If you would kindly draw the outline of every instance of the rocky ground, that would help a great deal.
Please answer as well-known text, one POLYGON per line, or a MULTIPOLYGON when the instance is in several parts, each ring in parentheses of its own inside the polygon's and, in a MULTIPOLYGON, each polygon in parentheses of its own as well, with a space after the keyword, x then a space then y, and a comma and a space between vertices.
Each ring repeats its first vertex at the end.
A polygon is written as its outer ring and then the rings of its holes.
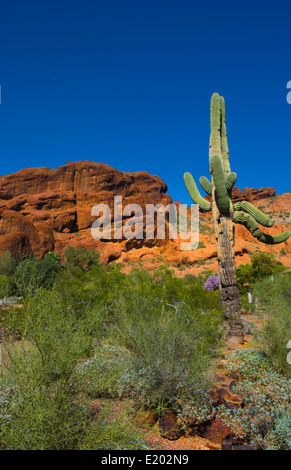
MULTIPOLYGON (((219 415, 219 411, 221 404, 228 409, 233 410, 245 407, 244 397, 237 395, 234 389, 238 382, 227 370, 227 356, 235 349, 241 349, 254 348, 253 336, 247 332, 245 336, 245 340, 243 344, 234 346, 228 346, 215 366, 213 374, 214 374, 213 387, 209 390, 215 414, 212 419, 208 422, 201 424, 197 430, 181 428, 178 417, 173 411, 169 411, 160 419, 157 413, 146 411, 138 411, 136 418, 136 423, 149 449, 156 450, 263 450, 257 445, 253 445, 241 438, 219 415)), ((113 400, 111 415, 110 419, 114 420, 118 415, 122 414, 128 405, 127 401, 119 400, 113 400)), ((245 324, 254 323, 258 328, 262 321, 262 316, 249 311, 242 314, 243 320, 245 324)), ((106 400, 102 399, 98 399, 91 402, 92 413, 98 414, 106 404, 106 400)))

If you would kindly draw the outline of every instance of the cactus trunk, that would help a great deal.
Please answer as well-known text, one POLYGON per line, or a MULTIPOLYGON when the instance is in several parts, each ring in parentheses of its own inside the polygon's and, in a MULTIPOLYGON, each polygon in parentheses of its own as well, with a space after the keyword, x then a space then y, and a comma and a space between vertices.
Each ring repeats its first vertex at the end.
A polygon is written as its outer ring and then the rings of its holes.
MULTIPOLYGON (((241 316, 241 303, 240 294, 237 285, 237 278, 235 260, 234 237, 234 226, 230 209, 226 211, 221 211, 220 205, 220 198, 215 185, 217 178, 213 176, 213 171, 211 168, 212 186, 212 209, 217 251, 218 259, 220 296, 225 323, 226 338, 228 341, 243 342, 243 328, 241 316)), ((214 94, 211 101, 211 133, 209 150, 210 166, 214 156, 219 157, 220 162, 224 173, 224 180, 226 181, 230 174, 230 168, 228 158, 228 148, 226 144, 226 129, 224 119, 225 114, 224 101, 221 100, 218 94, 214 94)))

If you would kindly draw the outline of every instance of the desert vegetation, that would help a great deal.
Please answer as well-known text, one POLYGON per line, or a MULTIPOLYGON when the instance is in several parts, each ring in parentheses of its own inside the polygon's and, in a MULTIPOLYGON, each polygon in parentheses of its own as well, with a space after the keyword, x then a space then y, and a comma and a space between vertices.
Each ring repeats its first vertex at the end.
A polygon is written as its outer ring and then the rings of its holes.
POLYGON ((284 267, 270 256, 261 254, 254 257, 251 265, 239 268, 238 281, 244 298, 243 283, 251 283, 255 296, 265 308, 261 327, 253 330, 257 348, 229 351, 226 370, 237 381, 237 392, 243 395, 246 405, 231 412, 227 406, 214 404, 209 391, 214 385, 214 373, 225 349, 223 321, 217 278, 210 270, 201 275, 176 278, 168 266, 162 265, 151 274, 138 264, 129 274, 122 273, 119 264, 101 265, 97 251, 68 247, 63 263, 55 252, 50 252, 41 260, 29 256, 17 261, 7 252, 0 256, 1 340, 0 393, 0 449, 42 450, 47 449, 147 449, 147 432, 142 416, 153 417, 153 425, 170 412, 176 415, 180 433, 199 433, 218 416, 232 427, 237 436, 265 448, 290 449, 290 366, 286 360, 286 346, 291 334, 290 315, 291 276, 283 273, 284 267))

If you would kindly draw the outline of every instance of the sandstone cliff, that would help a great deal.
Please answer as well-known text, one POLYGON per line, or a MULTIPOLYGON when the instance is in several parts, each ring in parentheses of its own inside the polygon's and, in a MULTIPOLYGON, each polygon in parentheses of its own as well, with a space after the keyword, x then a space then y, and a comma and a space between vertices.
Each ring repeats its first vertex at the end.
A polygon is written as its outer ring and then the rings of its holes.
MULTIPOLYGON (((191 251, 181 251, 179 241, 135 240, 104 241, 96 240, 91 236, 91 226, 96 218, 91 216, 91 209, 95 204, 106 203, 113 210, 114 196, 122 196, 124 205, 137 202, 142 208, 145 215, 145 204, 167 204, 174 201, 167 192, 167 186, 163 180, 144 171, 132 173, 123 173, 103 163, 81 161, 65 165, 56 169, 41 168, 23 169, 14 174, 0 177, 0 254, 9 249, 17 258, 23 253, 29 253, 41 257, 51 250, 55 250, 62 255, 64 249, 69 245, 88 248, 95 247, 101 254, 101 261, 107 263, 114 260, 123 264, 124 269, 130 268, 131 263, 139 262, 149 269, 155 268, 160 262, 168 262, 181 276, 188 272, 196 273, 204 269, 217 270, 215 241, 210 214, 200 214, 200 244, 198 249, 191 251)), ((275 188, 245 189, 234 188, 233 201, 246 199, 273 217, 276 223, 271 229, 265 229, 266 233, 278 233, 290 227, 291 193, 276 195, 275 188)), ((249 262, 251 254, 257 251, 273 252, 286 266, 291 266, 291 240, 277 246, 266 246, 254 239, 244 227, 236 226, 236 257, 237 265, 249 262)), ((123 223, 127 220, 124 216, 123 223)))

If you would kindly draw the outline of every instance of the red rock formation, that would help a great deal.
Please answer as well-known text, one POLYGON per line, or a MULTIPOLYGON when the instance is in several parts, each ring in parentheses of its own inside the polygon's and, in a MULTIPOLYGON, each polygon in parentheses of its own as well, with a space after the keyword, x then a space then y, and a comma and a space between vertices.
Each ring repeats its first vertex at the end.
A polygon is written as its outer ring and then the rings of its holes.
MULTIPOLYGON (((100 252, 102 262, 118 261, 124 264, 141 261, 146 269, 153 269, 161 262, 168 262, 179 276, 207 269, 217 271, 216 248, 212 225, 211 214, 200 214, 201 229, 199 234, 200 248, 192 251, 181 251, 179 241, 169 240, 136 240, 102 241, 93 239, 90 228, 96 218, 91 216, 92 207, 99 203, 106 203, 112 210, 115 195, 122 196, 124 205, 137 202, 142 208, 144 214, 146 204, 167 204, 173 201, 167 193, 167 185, 157 176, 153 176, 146 172, 124 173, 102 163, 80 161, 65 165, 56 169, 41 168, 23 169, 14 174, 0 177, 0 254, 9 249, 18 258, 23 252, 42 257, 46 253, 54 249, 61 254, 68 245, 95 248, 100 252)), ((233 191, 233 201, 247 200, 271 215, 275 221, 273 228, 263 230, 268 233, 278 233, 290 227, 291 192, 276 196, 274 188, 264 188, 256 189, 246 188, 242 191, 235 187, 233 191)), ((270 246, 257 242, 243 226, 236 225, 236 257, 237 265, 249 262, 251 252, 262 251, 274 253, 286 265, 291 267, 291 239, 277 246, 270 246)))
MULTIPOLYGON (((91 216, 92 207, 99 203, 105 203, 113 210, 114 196, 122 196, 124 205, 135 203, 139 204, 145 212, 145 206, 150 203, 154 204, 158 203, 167 204, 173 201, 167 193, 167 185, 157 176, 153 176, 146 172, 123 173, 105 164, 83 161, 71 163, 57 169, 37 168, 21 170, 14 174, 0 177, 0 253, 8 249, 18 256, 23 251, 42 257, 46 252, 54 249, 63 248, 69 244, 76 244, 63 234, 77 234, 91 227, 96 218, 91 216)), ((90 232, 86 232, 85 240, 82 236, 82 246, 101 248, 99 241, 93 239, 90 232)), ((110 259, 119 257, 116 253, 110 259)))

